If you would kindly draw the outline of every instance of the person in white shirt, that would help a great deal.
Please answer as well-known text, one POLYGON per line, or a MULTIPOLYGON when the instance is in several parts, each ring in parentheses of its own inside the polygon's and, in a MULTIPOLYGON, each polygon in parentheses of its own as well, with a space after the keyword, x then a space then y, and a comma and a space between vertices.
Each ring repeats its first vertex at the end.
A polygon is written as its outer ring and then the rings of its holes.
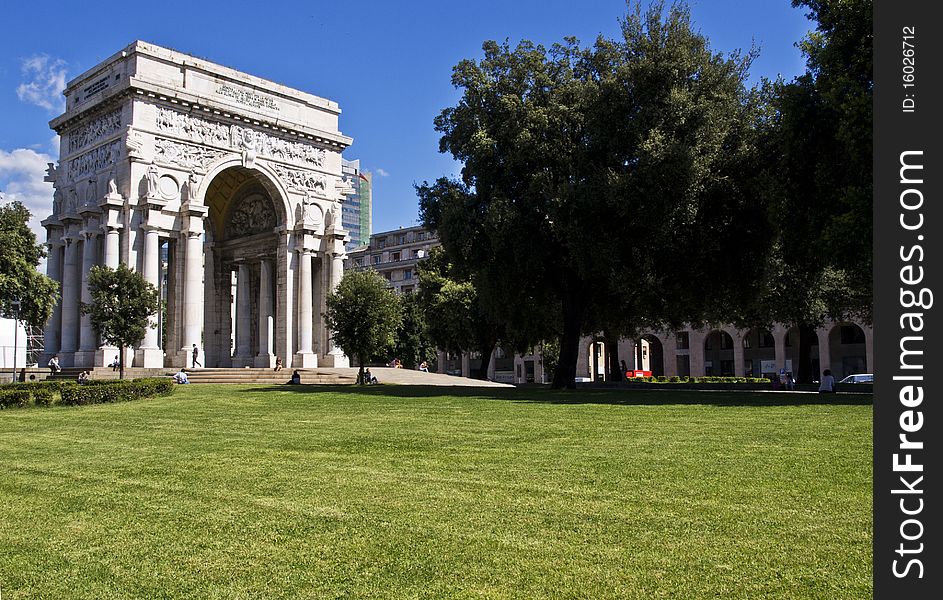
POLYGON ((174 380, 179 384, 188 384, 189 382, 188 377, 186 373, 182 367, 180 371, 173 376, 174 380))
POLYGON ((834 378, 831 373, 830 369, 824 369, 818 392, 823 393, 835 393, 835 382, 834 378))

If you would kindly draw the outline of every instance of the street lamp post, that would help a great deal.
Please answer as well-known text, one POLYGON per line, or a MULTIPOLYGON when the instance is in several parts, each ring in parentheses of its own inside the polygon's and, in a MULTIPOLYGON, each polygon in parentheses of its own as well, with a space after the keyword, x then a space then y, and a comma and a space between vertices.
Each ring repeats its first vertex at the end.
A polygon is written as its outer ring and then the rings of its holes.
POLYGON ((11 380, 11 384, 16 382, 16 364, 18 340, 18 330, 19 312, 21 304, 19 297, 13 300, 12 304, 14 311, 14 335, 13 358, 13 368, 11 380))

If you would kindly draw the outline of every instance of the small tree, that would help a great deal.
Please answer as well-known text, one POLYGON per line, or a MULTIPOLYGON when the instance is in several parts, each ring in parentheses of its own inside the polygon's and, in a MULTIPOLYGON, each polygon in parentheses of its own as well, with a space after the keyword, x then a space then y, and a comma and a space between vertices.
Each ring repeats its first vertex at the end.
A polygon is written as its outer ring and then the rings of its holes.
POLYGON ((21 202, 16 201, 0 205, 0 297, 0 317, 11 317, 17 316, 19 320, 34 326, 43 326, 50 317, 58 297, 56 282, 37 271, 37 267, 45 252, 43 246, 37 243, 35 236, 28 226, 30 214, 21 202), (20 302, 18 311, 13 307, 16 300, 20 302))
POLYGON ((402 359, 404 368, 412 369, 424 361, 431 363, 436 359, 436 348, 428 333, 425 315, 418 294, 410 294, 401 296, 402 314, 401 324, 396 333, 396 340, 394 348, 394 354, 402 359))
POLYGON ((388 288, 386 280, 374 271, 346 273, 336 290, 328 296, 325 316, 328 326, 333 332, 334 341, 348 356, 355 357, 359 365, 358 383, 364 383, 364 363, 386 351, 395 343, 395 334, 401 323, 401 302, 392 290, 388 288))
POLYGON ((89 315, 94 327, 105 342, 117 346, 120 350, 120 378, 124 379, 125 369, 125 348, 137 346, 144 338, 148 327, 157 326, 151 318, 159 311, 159 297, 156 287, 144 280, 142 275, 122 264, 116 269, 99 266, 94 267, 89 271, 88 284, 92 302, 88 304, 82 303, 82 312, 89 315))

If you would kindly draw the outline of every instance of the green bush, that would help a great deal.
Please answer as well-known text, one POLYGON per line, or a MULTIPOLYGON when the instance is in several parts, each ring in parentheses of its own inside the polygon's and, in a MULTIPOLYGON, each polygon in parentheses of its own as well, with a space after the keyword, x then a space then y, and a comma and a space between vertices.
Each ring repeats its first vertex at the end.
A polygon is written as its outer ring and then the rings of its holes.
POLYGON ((20 389, 8 387, 5 389, 0 389, 0 409, 16 407, 24 407, 30 404, 31 396, 30 392, 18 386, 20 389))
POLYGON ((87 405, 128 401, 160 395, 168 395, 173 393, 175 383, 170 379, 147 378, 134 380, 97 380, 93 383, 63 389, 61 393, 61 403, 65 405, 87 405))
POLYGON ((47 407, 54 403, 55 391, 49 387, 37 387, 37 388, 30 390, 33 403, 37 406, 45 406, 47 407))

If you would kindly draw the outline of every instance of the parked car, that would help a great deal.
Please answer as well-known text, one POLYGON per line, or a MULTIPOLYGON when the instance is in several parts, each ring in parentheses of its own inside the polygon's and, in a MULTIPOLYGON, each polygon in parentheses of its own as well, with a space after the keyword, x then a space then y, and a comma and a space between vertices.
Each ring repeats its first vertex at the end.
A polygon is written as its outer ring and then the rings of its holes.
POLYGON ((847 376, 838 382, 841 384, 856 383, 866 383, 870 384, 873 383, 873 374, 853 374, 847 376))

